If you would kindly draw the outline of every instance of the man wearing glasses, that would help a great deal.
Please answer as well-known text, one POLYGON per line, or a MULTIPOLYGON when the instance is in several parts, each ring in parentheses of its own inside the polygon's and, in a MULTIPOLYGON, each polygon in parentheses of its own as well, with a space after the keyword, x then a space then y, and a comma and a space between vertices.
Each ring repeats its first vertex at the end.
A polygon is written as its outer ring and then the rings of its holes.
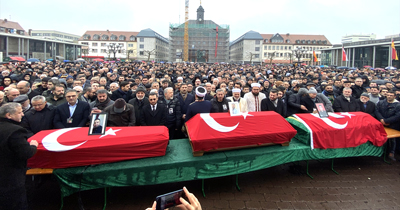
POLYGON ((157 102, 158 100, 157 93, 150 93, 149 96, 149 104, 144 106, 142 110, 141 121, 141 125, 144 126, 150 126, 165 125, 166 119, 166 112, 167 114, 166 106, 163 104, 158 104, 157 102))
POLYGON ((21 126, 28 130, 29 132, 29 136, 31 136, 39 132, 39 131, 53 129, 53 123, 55 111, 55 107, 48 104, 47 104, 46 100, 44 96, 39 95, 34 97, 33 97, 31 102, 33 108, 32 108, 26 113, 22 119, 21 126))
POLYGON ((54 127, 58 129, 63 128, 77 127, 81 127, 85 126, 87 121, 88 121, 88 117, 90 113, 90 107, 88 103, 83 101, 78 100, 78 94, 76 90, 68 90, 65 95, 68 102, 57 106, 55 115, 54 120, 54 127))

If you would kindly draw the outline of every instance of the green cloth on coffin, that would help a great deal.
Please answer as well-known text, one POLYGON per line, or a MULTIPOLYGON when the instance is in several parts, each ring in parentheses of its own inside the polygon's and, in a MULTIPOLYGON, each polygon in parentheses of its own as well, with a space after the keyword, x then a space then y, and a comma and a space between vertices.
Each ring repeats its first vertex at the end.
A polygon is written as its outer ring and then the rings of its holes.
MULTIPOLYGON (((188 138, 187 139, 171 140, 167 148, 166 155, 162 157, 158 157, 103 164, 88 167, 83 174, 81 187, 81 191, 99 188, 144 185, 149 185, 211 178, 232 175, 254 171, 296 161, 305 160, 314 160, 361 156, 381 156, 383 152, 383 147, 376 147, 369 142, 354 148, 336 149, 317 149, 311 150, 310 146, 298 141, 297 139, 292 139, 290 146, 284 146, 278 145, 236 150, 221 152, 207 153, 200 157, 193 157, 188 138)), ((78 192, 81 179, 81 174, 85 167, 74 167, 76 168, 55 169, 53 172, 58 180, 60 185, 62 196, 67 196, 72 194, 78 192)))
POLYGON ((307 145, 310 145, 310 132, 303 123, 302 123, 295 118, 293 117, 289 117, 285 119, 292 125, 293 129, 294 127, 297 131, 297 133, 295 137, 294 138, 303 143, 307 145))

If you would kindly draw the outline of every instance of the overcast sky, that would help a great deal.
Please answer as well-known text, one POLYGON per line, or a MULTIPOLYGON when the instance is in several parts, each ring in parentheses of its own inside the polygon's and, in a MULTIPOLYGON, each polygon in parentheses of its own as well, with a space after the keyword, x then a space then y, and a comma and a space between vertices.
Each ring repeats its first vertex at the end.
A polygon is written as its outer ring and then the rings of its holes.
MULTIPOLYGON (((316 34, 325 35, 333 43, 340 43, 341 37, 345 35, 356 34, 377 34, 377 38, 382 38, 386 35, 400 34, 400 0, 247 0, 243 1, 213 0, 202 0, 202 5, 205 10, 205 20, 212 20, 218 24, 230 24, 230 40, 232 41, 248 31, 253 30, 261 33, 302 34, 316 34)), ((18 22, 26 31, 30 29, 43 30, 56 30, 82 36, 86 30, 139 31, 143 29, 150 28, 168 38, 169 28, 169 23, 183 23, 185 15, 185 0, 144 0, 140 1, 110 0, 73 0, 63 1, 41 0, 0 0, 0 18, 6 18, 18 22)), ((189 7, 189 19, 196 19, 196 10, 200 4, 200 0, 190 0, 189 7)))

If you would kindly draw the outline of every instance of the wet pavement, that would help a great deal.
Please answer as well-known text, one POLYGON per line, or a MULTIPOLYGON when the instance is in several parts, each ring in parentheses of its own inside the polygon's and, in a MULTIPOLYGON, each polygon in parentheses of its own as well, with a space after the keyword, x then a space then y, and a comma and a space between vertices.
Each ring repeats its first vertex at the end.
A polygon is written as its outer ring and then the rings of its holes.
MULTIPOLYGON (((202 197, 201 180, 149 186, 141 186, 112 188, 108 195, 106 209, 127 210, 145 209, 151 205, 157 195, 180 189, 185 186, 197 196, 204 210, 243 209, 400 209, 400 162, 395 162, 391 165, 384 163, 383 158, 372 157, 337 158, 334 162, 334 168, 340 175, 335 174, 331 169, 331 160, 310 161, 310 173, 315 179, 310 178, 305 174, 306 162, 292 163, 249 173, 239 175, 239 184, 241 191, 236 190, 236 176, 223 177, 205 180, 205 189, 206 197, 202 197)), ((35 182, 28 176, 27 181, 29 201, 33 210, 60 209, 61 203, 59 188, 56 180, 52 176, 35 177, 35 182)), ((81 202, 86 210, 102 209, 104 202, 104 189, 98 189, 81 192, 81 202)), ((79 193, 64 198, 64 209, 79 210, 79 193)))

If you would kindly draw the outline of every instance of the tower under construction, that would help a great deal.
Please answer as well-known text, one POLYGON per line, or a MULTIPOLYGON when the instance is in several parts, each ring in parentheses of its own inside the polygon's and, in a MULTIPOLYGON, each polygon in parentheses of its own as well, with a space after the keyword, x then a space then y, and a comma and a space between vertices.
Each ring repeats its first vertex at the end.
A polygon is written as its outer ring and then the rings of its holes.
POLYGON ((229 46, 230 34, 229 25, 219 25, 211 20, 204 20, 204 10, 201 4, 197 10, 197 20, 186 20, 189 21, 182 24, 170 24, 169 30, 170 46, 170 56, 169 60, 175 62, 185 61, 184 56, 185 49, 184 45, 185 27, 185 23, 188 24, 188 34, 189 38, 188 47, 188 62, 205 62, 209 63, 222 62, 227 62, 229 58, 229 46))

